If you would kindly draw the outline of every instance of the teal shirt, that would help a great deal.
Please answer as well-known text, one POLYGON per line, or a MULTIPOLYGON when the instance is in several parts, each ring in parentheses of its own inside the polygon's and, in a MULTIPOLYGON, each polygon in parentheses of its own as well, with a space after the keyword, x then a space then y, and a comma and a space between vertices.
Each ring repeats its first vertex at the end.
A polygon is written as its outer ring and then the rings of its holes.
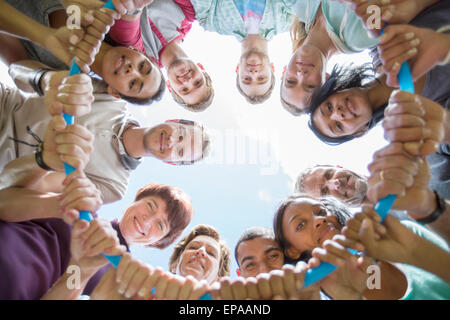
POLYGON ((350 4, 331 0, 297 0, 292 8, 299 20, 305 23, 307 34, 315 19, 316 15, 322 4, 322 11, 327 22, 327 30, 331 39, 339 51, 343 53, 348 53, 359 52, 377 46, 379 38, 375 39, 370 38, 367 31, 364 26, 361 19, 357 16, 351 8, 350 4))
MULTIPOLYGON (((433 274, 413 266, 405 264, 395 264, 405 275, 407 279, 408 287, 404 295, 400 300, 450 300, 450 285, 433 274)), ((426 239, 444 249, 448 251, 449 249, 447 243, 441 238, 434 233, 414 222, 408 221, 402 221, 401 223, 410 229, 416 234, 426 239)))
MULTIPOLYGON (((195 10, 195 15, 200 24, 205 30, 218 33, 224 35, 234 35, 240 42, 248 36, 243 20, 235 3, 239 4, 244 0, 190 0, 195 10)), ((295 17, 292 11, 292 6, 296 0, 266 0, 266 3, 262 19, 260 23, 259 31, 259 35, 266 40, 270 40, 277 34, 288 31, 295 17)))

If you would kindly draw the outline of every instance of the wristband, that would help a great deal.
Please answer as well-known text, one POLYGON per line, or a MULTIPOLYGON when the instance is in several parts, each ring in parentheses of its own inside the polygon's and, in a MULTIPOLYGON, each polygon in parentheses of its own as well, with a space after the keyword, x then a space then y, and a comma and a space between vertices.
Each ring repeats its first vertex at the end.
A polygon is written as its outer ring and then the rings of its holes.
POLYGON ((51 71, 51 69, 45 68, 42 68, 35 70, 32 74, 29 79, 29 83, 36 93, 38 93, 39 96, 43 96, 45 94, 44 93, 40 85, 40 81, 42 77, 46 72, 51 71))
POLYGON ((35 151, 35 160, 39 167, 47 171, 54 171, 54 169, 53 169, 44 163, 43 158, 42 151, 43 153, 43 142, 40 142, 37 147, 35 151))
POLYGON ((417 222, 424 225, 432 223, 436 221, 443 213, 446 209, 446 203, 444 198, 440 197, 440 195, 434 190, 432 191, 434 192, 436 199, 436 208, 431 214, 424 218, 418 219, 416 219, 416 223, 417 222))
POLYGON ((143 9, 137 9, 133 11, 127 11, 126 15, 135 15, 141 12, 143 9))

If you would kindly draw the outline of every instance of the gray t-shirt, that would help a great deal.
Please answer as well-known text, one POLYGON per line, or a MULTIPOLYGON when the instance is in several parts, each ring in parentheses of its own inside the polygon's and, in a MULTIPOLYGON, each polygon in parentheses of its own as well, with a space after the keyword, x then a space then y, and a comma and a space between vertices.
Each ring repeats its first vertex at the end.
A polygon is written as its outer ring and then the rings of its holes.
MULTIPOLYGON (((89 114, 76 118, 75 122, 87 128, 94 136, 94 152, 90 154, 90 159, 85 169, 86 176, 94 183, 101 193, 103 202, 108 203, 116 201, 123 197, 127 188, 131 171, 126 169, 122 163, 120 157, 121 153, 118 144, 118 135, 123 127, 129 124, 140 125, 129 114, 125 102, 104 94, 97 94, 89 114)), ((27 126, 42 139, 46 131, 49 122, 51 118, 44 105, 44 97, 33 95, 25 98, 17 88, 7 87, 0 82, 0 172, 11 161, 23 156, 29 155, 34 152, 34 148, 24 144, 15 142, 7 137, 11 137, 32 144, 36 143, 35 139, 27 132, 27 126)), ((7 173, 3 179, 0 174, 0 189, 10 186, 7 173)), ((10 167, 17 170, 21 168, 10 167)))
MULTIPOLYGON (((64 9, 63 5, 57 0, 40 0, 36 1, 22 0, 6 0, 6 2, 24 14, 43 25, 49 26, 49 20, 48 15, 55 11, 64 9)), ((48 66, 58 70, 68 69, 68 67, 51 53, 38 45, 26 40, 21 40, 21 41, 31 60, 39 61, 48 66)))

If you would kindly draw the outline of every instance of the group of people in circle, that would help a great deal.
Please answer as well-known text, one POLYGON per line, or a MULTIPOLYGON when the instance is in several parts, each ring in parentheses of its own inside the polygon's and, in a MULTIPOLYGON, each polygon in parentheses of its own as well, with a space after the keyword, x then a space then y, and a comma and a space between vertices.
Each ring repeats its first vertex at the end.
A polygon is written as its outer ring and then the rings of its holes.
POLYGON ((0 54, 16 87, 0 84, 0 254, 0 299, 198 299, 208 292, 215 299, 297 299, 302 300, 357 299, 450 299, 450 214, 449 155, 450 129, 447 115, 450 104, 450 2, 440 0, 112 0, 115 10, 106 9, 100 0, 52 0, 25 2, 4 0, 0 2, 0 54), (381 122, 388 145, 374 153, 368 177, 338 166, 323 164, 301 170, 291 195, 280 204, 273 217, 273 228, 255 226, 243 231, 234 249, 239 278, 230 279, 231 251, 213 226, 199 224, 179 240, 195 213, 190 197, 176 186, 152 183, 142 187, 119 220, 105 221, 94 214, 103 204, 121 200, 126 192, 130 176, 145 157, 153 157, 172 165, 192 165, 208 156, 214 146, 206 126, 193 120, 173 119, 145 128, 127 112, 135 104, 148 109, 168 91, 179 106, 198 113, 214 104, 214 84, 205 67, 193 59, 183 50, 183 40, 196 20, 205 31, 234 36, 241 45, 241 54, 236 70, 236 89, 249 104, 261 104, 271 96, 276 83, 269 53, 269 41, 278 34, 289 31, 292 42, 292 57, 284 69, 280 87, 280 105, 294 116, 309 116, 308 126, 321 141, 334 146, 363 136, 381 122), (129 254, 131 244, 163 249, 175 245, 166 270, 143 263, 129 254), (333 66, 331 74, 326 73, 328 61, 335 55, 358 52, 371 49, 373 64, 333 66), (313 285, 304 287, 305 274, 325 261, 338 267, 336 271, 313 285), (415 87, 415 94, 399 90, 398 74, 402 64, 408 62, 415 87), (398 197, 383 224, 372 206, 391 193, 398 197), (375 266, 381 277, 370 287, 368 269, 375 266), (112 267, 102 254, 122 257, 116 269, 112 267), (67 75, 72 60, 80 67, 82 74, 67 75), (80 218, 80 211, 92 212, 95 218, 88 222, 80 218), (75 124, 67 125, 63 113, 75 116, 75 124), (75 171, 65 176, 64 164, 72 166, 75 171), (71 275, 74 269, 79 270, 76 282, 71 275), (68 26, 79 21, 78 29, 68 26))

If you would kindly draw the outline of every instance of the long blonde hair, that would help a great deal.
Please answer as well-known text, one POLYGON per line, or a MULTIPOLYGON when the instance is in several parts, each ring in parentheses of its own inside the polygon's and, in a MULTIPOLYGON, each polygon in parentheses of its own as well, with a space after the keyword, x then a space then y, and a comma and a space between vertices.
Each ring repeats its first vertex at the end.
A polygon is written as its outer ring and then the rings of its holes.
POLYGON ((290 28, 290 35, 292 43, 292 52, 296 51, 302 44, 307 35, 306 30, 305 23, 300 21, 296 16, 290 28))

